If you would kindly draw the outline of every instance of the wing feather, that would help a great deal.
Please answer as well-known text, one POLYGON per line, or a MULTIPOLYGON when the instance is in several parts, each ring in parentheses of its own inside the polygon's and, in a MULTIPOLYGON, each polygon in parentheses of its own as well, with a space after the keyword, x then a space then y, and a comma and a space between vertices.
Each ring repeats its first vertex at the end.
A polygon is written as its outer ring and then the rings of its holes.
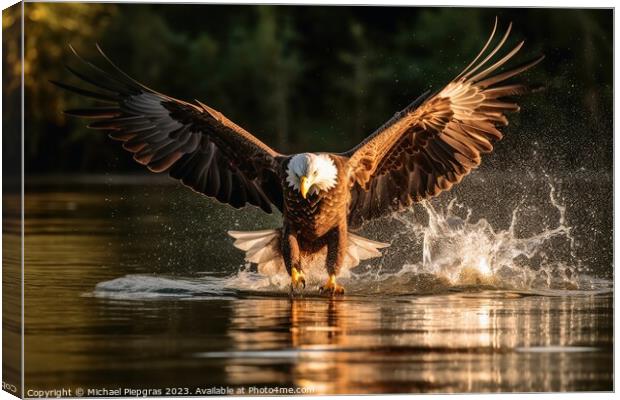
POLYGON ((282 199, 281 186, 274 183, 280 175, 280 165, 278 159, 282 156, 216 110, 198 101, 194 104, 173 98, 146 87, 121 70, 97 45, 97 49, 109 68, 103 68, 83 58, 70 46, 71 50, 83 65, 86 71, 70 66, 66 68, 82 82, 95 88, 93 90, 55 81, 51 82, 64 89, 94 99, 108 105, 67 110, 66 114, 81 118, 90 119, 89 128, 107 131, 112 139, 123 142, 123 148, 132 153, 135 161, 147 167, 150 171, 158 173, 168 171, 170 175, 196 191, 238 208, 251 204, 270 213, 273 205, 282 210, 282 199))
POLYGON ((451 188, 480 164, 481 155, 492 151, 494 141, 502 139, 502 134, 497 128, 508 124, 506 113, 519 111, 519 106, 505 97, 524 94, 529 90, 525 85, 517 83, 497 85, 531 68, 541 61, 542 57, 503 72, 496 73, 522 49, 524 42, 520 42, 503 56, 495 57, 501 51, 511 32, 511 23, 496 45, 491 46, 497 27, 497 18, 491 34, 480 52, 457 77, 432 97, 425 94, 381 127, 359 145, 342 155, 350 157, 352 201, 349 210, 349 225, 354 228, 360 226, 362 222, 378 217, 436 195, 451 188))

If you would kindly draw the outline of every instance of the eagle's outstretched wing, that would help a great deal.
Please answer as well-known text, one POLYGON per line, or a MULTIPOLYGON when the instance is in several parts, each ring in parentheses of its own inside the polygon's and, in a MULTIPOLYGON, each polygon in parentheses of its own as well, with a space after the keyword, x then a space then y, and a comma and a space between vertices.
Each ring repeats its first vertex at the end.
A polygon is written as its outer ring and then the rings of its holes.
POLYGON ((395 116, 359 145, 343 155, 350 157, 353 174, 352 198, 349 210, 349 223, 351 227, 359 226, 363 221, 378 217, 410 205, 415 202, 435 196, 458 182, 481 162, 481 154, 491 152, 493 148, 492 141, 503 138, 497 127, 508 125, 505 113, 519 110, 518 105, 502 98, 524 93, 528 89, 522 84, 499 84, 537 64, 543 57, 504 72, 493 74, 522 48, 523 42, 497 60, 492 60, 507 40, 511 29, 511 25, 495 47, 487 53, 497 28, 497 18, 489 39, 477 57, 467 66, 465 70, 440 91, 432 96, 424 95, 395 116))
POLYGON ((279 167, 276 159, 280 154, 228 119, 219 112, 197 101, 193 104, 159 93, 139 83, 120 70, 97 46, 99 51, 109 65, 103 69, 76 55, 88 69, 86 73, 68 66, 69 70, 80 79, 96 88, 94 91, 59 82, 51 82, 65 89, 97 100, 107 105, 93 108, 65 110, 66 114, 95 120, 87 127, 108 131, 112 138, 123 142, 123 148, 132 153, 135 160, 154 172, 169 171, 170 176, 179 180, 194 190, 237 208, 250 204, 259 207, 268 213, 272 211, 271 203, 282 210, 282 192, 278 175, 279 167))

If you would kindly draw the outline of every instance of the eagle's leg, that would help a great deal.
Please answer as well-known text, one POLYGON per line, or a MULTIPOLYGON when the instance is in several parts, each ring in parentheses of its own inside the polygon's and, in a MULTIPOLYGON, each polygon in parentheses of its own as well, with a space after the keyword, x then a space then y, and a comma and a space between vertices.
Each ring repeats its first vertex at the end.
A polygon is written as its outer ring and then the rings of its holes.
POLYGON ((346 253, 347 233, 346 224, 343 224, 331 231, 327 239, 327 249, 326 268, 329 276, 327 282, 318 289, 322 293, 328 293, 332 295, 344 295, 344 287, 336 283, 336 278, 344 261, 346 253))
POLYGON ((284 233, 285 236, 283 242, 283 256, 286 269, 291 277, 291 290, 299 289, 301 287, 305 288, 305 276, 301 266, 301 259, 299 246, 297 237, 293 232, 288 229, 286 229, 284 233))

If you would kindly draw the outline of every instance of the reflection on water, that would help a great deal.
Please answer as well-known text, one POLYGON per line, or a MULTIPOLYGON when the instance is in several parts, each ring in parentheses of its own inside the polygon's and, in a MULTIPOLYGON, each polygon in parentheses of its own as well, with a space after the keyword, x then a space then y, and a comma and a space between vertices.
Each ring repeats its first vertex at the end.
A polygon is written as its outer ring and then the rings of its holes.
POLYGON ((378 302, 368 299, 318 301, 298 299, 292 301, 256 299, 239 300, 235 306, 229 332, 234 344, 231 352, 205 352, 197 354, 202 358, 228 360, 229 383, 242 385, 255 382, 253 370, 260 376, 271 373, 274 378, 283 367, 290 366, 289 378, 297 385, 312 387, 323 393, 398 392, 436 391, 441 392, 485 391, 551 391, 580 389, 586 378, 590 389, 605 389, 605 380, 611 381, 611 371, 604 372, 611 356, 610 337, 601 338, 599 329, 608 324, 604 320, 610 297, 571 298, 525 297, 479 293, 475 295, 430 296, 421 298, 395 299, 378 302))
MULTIPOLYGON (((608 283, 595 291, 546 291, 544 296, 521 290, 491 290, 487 287, 445 288, 432 295, 398 291, 388 295, 383 290, 403 282, 397 273, 380 285, 370 282, 363 291, 360 283, 371 275, 359 274, 351 282, 353 290, 343 299, 327 299, 309 295, 292 299, 284 292, 259 290, 252 272, 238 273, 243 257, 231 247, 224 231, 231 228, 252 229, 276 227, 278 220, 253 211, 233 212, 179 188, 167 186, 124 186, 90 185, 85 188, 54 188, 32 191, 26 196, 26 336, 25 341, 26 389, 57 388, 63 386, 100 388, 129 387, 142 388, 178 386, 193 389, 217 385, 306 387, 315 393, 554 391, 612 390, 612 330, 613 296, 608 283), (240 289, 239 276, 248 279, 240 289)), ((405 275, 412 282, 422 276, 405 275)))

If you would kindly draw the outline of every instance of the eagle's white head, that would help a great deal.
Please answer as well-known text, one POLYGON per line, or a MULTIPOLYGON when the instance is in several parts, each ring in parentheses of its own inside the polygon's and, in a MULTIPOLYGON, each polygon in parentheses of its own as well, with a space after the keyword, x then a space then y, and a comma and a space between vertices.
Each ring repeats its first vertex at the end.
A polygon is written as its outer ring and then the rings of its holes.
POLYGON ((336 185, 338 172, 336 166, 331 158, 326 154, 301 153, 293 156, 288 165, 287 174, 287 181, 290 187, 300 191, 303 198, 307 197, 308 193, 312 194, 321 191, 326 191, 332 188, 336 185))

